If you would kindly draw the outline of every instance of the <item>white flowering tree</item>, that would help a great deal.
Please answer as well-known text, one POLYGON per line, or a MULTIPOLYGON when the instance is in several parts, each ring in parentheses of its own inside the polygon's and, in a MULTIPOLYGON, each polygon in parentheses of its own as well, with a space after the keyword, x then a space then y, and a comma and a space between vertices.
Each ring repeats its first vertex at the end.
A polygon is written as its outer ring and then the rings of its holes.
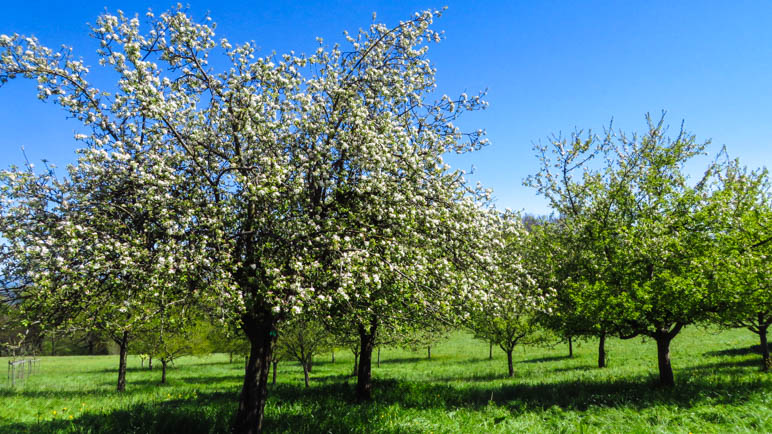
POLYGON ((546 313, 553 294, 552 287, 540 287, 532 276, 526 260, 526 249, 530 249, 534 240, 526 231, 519 214, 508 212, 498 215, 490 215, 491 225, 495 228, 488 249, 494 259, 483 271, 490 276, 488 289, 479 302, 470 306, 470 318, 466 323, 476 336, 500 347, 507 355, 509 377, 514 376, 513 352, 516 345, 534 343, 543 341, 545 334, 539 323, 540 314, 546 313))
POLYGON ((447 310, 452 298, 478 282, 461 274, 446 256, 451 250, 438 244, 434 232, 440 231, 445 239, 462 240, 476 220, 469 218, 482 191, 467 186, 461 174, 449 170, 440 157, 447 152, 465 152, 483 145, 482 131, 464 135, 452 123, 461 112, 484 107, 479 97, 429 99, 434 89, 434 69, 426 57, 426 43, 441 39, 429 26, 439 13, 427 10, 391 29, 378 23, 348 39, 349 50, 321 45, 314 54, 255 57, 254 44, 231 45, 226 39, 215 40, 213 23, 197 23, 180 10, 155 16, 149 13, 146 24, 121 14, 100 16, 91 32, 99 43, 100 66, 113 71, 117 85, 110 92, 98 90, 87 81, 88 68, 68 50, 54 52, 28 37, 0 35, 0 82, 19 76, 38 80, 40 97, 60 104, 90 132, 80 137, 92 152, 105 152, 111 160, 132 153, 154 163, 171 178, 157 177, 149 170, 137 173, 148 190, 158 191, 157 211, 170 221, 158 223, 164 227, 179 224, 186 237, 168 254, 185 262, 208 270, 209 279, 196 279, 192 291, 236 315, 251 345, 235 426, 237 432, 261 431, 267 388, 267 377, 278 324, 294 314, 325 311, 340 300, 363 298, 366 292, 383 288, 377 284, 400 275, 416 280, 416 287, 432 288, 415 298, 447 310), (167 198, 161 193, 185 186, 189 218, 179 220, 165 214, 167 198), (229 66, 219 73, 209 63, 210 55, 223 55, 229 66), (421 281, 430 273, 413 271, 432 267, 432 283, 421 281), (372 263, 391 256, 391 265, 372 263))

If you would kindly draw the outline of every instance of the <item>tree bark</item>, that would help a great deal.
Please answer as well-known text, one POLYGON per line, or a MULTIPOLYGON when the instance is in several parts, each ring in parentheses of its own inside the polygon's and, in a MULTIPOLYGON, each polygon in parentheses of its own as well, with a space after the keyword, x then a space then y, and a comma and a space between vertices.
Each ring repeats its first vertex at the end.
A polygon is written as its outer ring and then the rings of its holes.
POLYGON ((309 386, 309 371, 310 371, 309 367, 307 363, 303 363, 304 380, 305 386, 307 389, 309 386))
POLYGON ((166 382, 167 363, 166 359, 161 358, 162 367, 162 371, 161 384, 165 384, 166 382))
POLYGON ((275 321, 269 312, 262 312, 263 318, 247 317, 243 319, 243 328, 250 342, 250 353, 246 362, 244 382, 239 400, 239 405, 233 427, 234 433, 251 434, 262 432, 264 409, 267 398, 268 375, 270 369, 271 357, 276 337, 275 321))
POLYGON ((152 370, 152 356, 149 356, 148 359, 148 369, 151 370, 152 370))
POLYGON ((510 377, 514 377, 513 353, 513 348, 508 349, 510 350, 506 350, 508 363, 508 376, 510 377))
POLYGON ((117 391, 121 392, 125 391, 126 381, 127 354, 128 352, 128 332, 124 331, 122 335, 121 340, 118 342, 120 350, 119 353, 119 366, 117 387, 117 391))
POLYGON ((772 359, 770 359, 770 353, 768 344, 767 333, 768 328, 769 324, 765 324, 763 314, 758 314, 759 322, 759 332, 760 344, 762 356, 762 371, 768 372, 772 367, 772 359))
POLYGON ((377 323, 373 320, 369 330, 363 325, 359 325, 360 343, 360 349, 359 366, 357 378, 356 395, 356 400, 361 403, 372 400, 372 380, 371 369, 372 353, 374 346, 377 323))
POLYGON ((672 340, 681 328, 681 325, 677 325, 674 330, 669 332, 668 330, 663 328, 654 333, 654 338, 657 344, 658 362, 660 381, 660 385, 666 387, 672 387, 675 385, 674 376, 671 364, 669 347, 672 340))
POLYGON ((431 360, 431 346, 427 346, 427 359, 431 360))
POLYGON ((606 353, 605 349, 606 333, 602 332, 599 337, 598 358, 598 368, 604 368, 607 366, 606 361, 606 353))
POLYGON ((571 358, 573 358, 573 343, 572 336, 568 336, 569 355, 568 357, 571 358))

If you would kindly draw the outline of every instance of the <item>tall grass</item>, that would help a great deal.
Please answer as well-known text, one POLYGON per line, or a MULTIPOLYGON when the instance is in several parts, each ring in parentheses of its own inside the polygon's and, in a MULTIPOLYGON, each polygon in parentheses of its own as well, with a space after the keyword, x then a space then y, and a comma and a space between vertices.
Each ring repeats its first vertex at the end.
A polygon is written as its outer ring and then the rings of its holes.
MULTIPOLYGON (((338 349, 335 364, 325 354, 315 359, 310 388, 304 388, 302 369, 294 362, 280 362, 278 384, 270 388, 265 425, 267 432, 551 432, 772 432, 772 376, 759 371, 759 355, 751 351, 755 335, 740 329, 722 332, 688 328, 673 342, 671 355, 678 385, 673 389, 657 388, 656 353, 654 342, 608 340, 609 368, 596 369, 596 342, 580 343, 573 358, 568 358, 565 346, 517 348, 515 378, 506 377, 506 356, 500 351, 488 361, 488 346, 460 332, 432 348, 432 359, 427 361, 425 353, 384 347, 380 367, 374 366, 375 389, 373 403, 358 404, 353 401, 352 355, 338 349)), ((43 357, 41 371, 16 388, 0 385, 0 432, 178 432, 201 433, 226 432, 235 409, 243 373, 243 357, 229 364, 227 355, 182 358, 169 373, 168 384, 160 385, 160 370, 141 369, 138 357, 130 357, 126 393, 115 393, 117 356, 43 357)), ((7 359, 0 359, 0 366, 7 367, 7 359)))

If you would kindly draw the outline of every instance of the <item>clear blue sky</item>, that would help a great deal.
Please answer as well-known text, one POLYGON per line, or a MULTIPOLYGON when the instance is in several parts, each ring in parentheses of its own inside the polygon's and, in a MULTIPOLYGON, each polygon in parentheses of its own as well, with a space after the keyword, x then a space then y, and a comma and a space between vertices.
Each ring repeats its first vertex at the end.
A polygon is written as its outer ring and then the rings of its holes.
MULTIPOLYGON (((459 1, 325 2, 315 5, 285 1, 222 1, 216 2, 189 1, 191 13, 199 17, 208 12, 218 24, 218 34, 234 42, 254 40, 265 52, 310 52, 318 35, 330 43, 343 42, 342 30, 354 31, 369 24, 374 11, 379 20, 391 25, 421 9, 450 6, 434 27, 446 31, 446 40, 431 48, 429 55, 437 67, 440 92, 452 94, 488 89, 489 109, 466 117, 461 126, 487 129, 492 144, 480 152, 451 161, 466 169, 476 167, 473 178, 494 189, 498 206, 546 214, 546 204, 521 184, 524 177, 537 170, 537 161, 531 150, 532 143, 558 132, 570 133, 578 128, 602 129, 613 116, 616 126, 629 131, 643 129, 643 114, 666 110, 673 134, 683 118, 687 128, 702 139, 712 139, 711 154, 726 144, 730 153, 751 166, 769 166, 772 159, 772 2, 640 1, 597 2, 593 1, 517 1, 487 2, 459 1)), ((74 160, 74 131, 83 131, 55 105, 41 103, 35 98, 34 83, 17 80, 0 89, 0 167, 23 163, 22 145, 33 162, 46 158, 60 166, 74 160)), ((171 7, 173 2, 102 2, 5 2, 0 17, 0 33, 32 34, 49 46, 69 45, 91 65, 96 65, 95 44, 87 35, 89 24, 105 9, 143 14, 149 7, 158 13, 171 7)))

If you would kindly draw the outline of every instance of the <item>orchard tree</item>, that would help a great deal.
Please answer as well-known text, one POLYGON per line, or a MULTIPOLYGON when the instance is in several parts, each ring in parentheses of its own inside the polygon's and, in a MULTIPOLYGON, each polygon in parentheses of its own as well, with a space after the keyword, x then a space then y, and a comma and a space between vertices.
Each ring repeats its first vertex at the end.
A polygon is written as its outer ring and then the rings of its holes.
POLYGON ((492 276, 491 285, 480 303, 473 305, 467 325, 477 337, 499 346, 507 355, 509 377, 514 377, 513 352, 516 345, 540 342, 545 336, 537 321, 542 309, 548 309, 549 299, 554 291, 549 287, 539 287, 527 269, 524 252, 532 242, 519 215, 506 212, 500 216, 494 215, 490 217, 496 235, 488 248, 495 259, 487 271, 492 276))
POLYGON ((715 280, 709 277, 716 250, 714 234, 718 202, 713 201, 715 168, 712 164, 698 182, 690 182, 684 171, 684 165, 703 152, 706 147, 682 129, 674 139, 665 138, 664 117, 656 123, 648 117, 648 130, 642 136, 607 133, 602 139, 590 133, 584 139, 579 132, 568 139, 555 138, 548 144, 535 147, 543 164, 540 172, 526 181, 548 199, 571 235, 582 243, 572 243, 570 248, 581 248, 583 267, 577 278, 571 282, 576 308, 586 319, 594 319, 625 339, 644 334, 656 340, 661 385, 674 386, 674 380, 669 351, 671 341, 685 325, 706 319, 714 308, 711 294, 715 292, 715 280))
POLYGON ((302 318, 297 318, 281 326, 278 332, 276 353, 281 357, 298 361, 303 369, 305 387, 309 387, 309 374, 312 370, 313 360, 314 355, 326 350, 331 343, 331 336, 318 321, 302 318))
POLYGON ((762 368, 767 372, 772 366, 769 350, 767 333, 772 320, 772 265, 769 259, 772 254, 772 192, 767 169, 751 171, 735 160, 730 163, 722 174, 720 191, 717 199, 724 204, 721 211, 723 226, 717 233, 721 253, 716 265, 719 290, 717 303, 722 307, 717 313, 720 322, 727 325, 745 327, 759 336, 762 359, 762 368))
MULTIPOLYGON (((434 68, 426 57, 427 43, 442 39, 429 27, 439 12, 425 11, 391 29, 380 23, 347 38, 349 50, 321 45, 312 55, 271 55, 255 58, 254 44, 231 45, 226 39, 215 40, 213 23, 194 21, 180 9, 157 16, 148 12, 146 24, 122 14, 100 16, 91 31, 99 44, 100 66, 113 71, 117 84, 112 92, 98 90, 86 80, 90 70, 67 49, 55 53, 30 37, 0 35, 0 82, 19 76, 38 80, 40 97, 60 104, 89 131, 81 137, 90 153, 103 153, 113 160, 132 154, 152 162, 167 176, 157 177, 148 169, 135 173, 147 190, 163 192, 185 189, 187 218, 181 219, 166 211, 174 197, 158 196, 159 226, 185 232, 184 242, 165 253, 206 271, 212 277, 196 279, 189 293, 213 302, 238 319, 251 345, 234 430, 241 433, 261 431, 270 362, 279 324, 297 314, 327 311, 335 303, 365 297, 373 289, 396 293, 426 288, 413 298, 414 303, 432 303, 447 311, 451 299, 470 291, 479 281, 458 271, 448 248, 475 244, 465 236, 477 223, 470 216, 484 192, 467 185, 460 172, 450 170, 441 160, 445 152, 468 152, 484 144, 482 130, 465 135, 452 122, 463 112, 484 107, 480 97, 430 98, 435 88, 434 68), (220 73, 209 62, 211 55, 223 55, 229 65, 220 73), (396 275, 413 282, 410 288, 396 288, 396 275), (455 242, 443 247, 435 233, 455 242), (374 267, 379 256, 391 261, 374 267)), ((363 355, 368 352, 377 323, 363 322, 363 355)), ((136 286, 151 298, 156 289, 136 286)))

